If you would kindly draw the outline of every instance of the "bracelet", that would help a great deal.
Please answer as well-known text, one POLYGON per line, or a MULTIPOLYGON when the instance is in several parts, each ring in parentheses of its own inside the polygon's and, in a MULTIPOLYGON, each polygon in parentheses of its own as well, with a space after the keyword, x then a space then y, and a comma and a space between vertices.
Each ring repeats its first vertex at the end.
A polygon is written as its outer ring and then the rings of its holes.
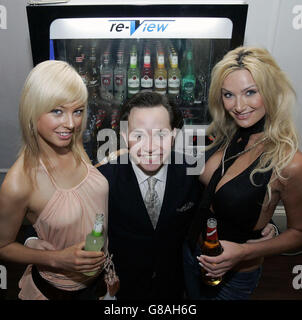
POLYGON ((276 225, 272 224, 272 225, 274 229, 274 233, 275 233, 274 237, 276 237, 280 234, 279 231, 279 230, 276 225))
POLYGON ((25 240, 24 245, 25 247, 27 243, 29 240, 39 240, 39 238, 37 237, 29 237, 25 240))

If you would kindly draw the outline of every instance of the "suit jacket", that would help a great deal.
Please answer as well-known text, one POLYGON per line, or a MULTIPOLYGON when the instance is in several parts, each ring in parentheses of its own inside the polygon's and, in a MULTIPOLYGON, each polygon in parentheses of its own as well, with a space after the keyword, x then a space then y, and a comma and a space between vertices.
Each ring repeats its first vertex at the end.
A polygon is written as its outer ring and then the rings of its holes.
POLYGON ((126 164, 108 164, 98 167, 99 171, 107 178, 109 185, 109 215, 108 222, 109 252, 113 254, 113 258, 116 270, 120 278, 120 290, 118 294, 118 299, 156 299, 183 298, 183 272, 182 247, 187 230, 194 213, 198 206, 202 190, 197 176, 190 176, 186 174, 187 164, 173 164, 174 157, 172 153, 172 163, 168 165, 167 178, 163 202, 156 229, 154 230, 143 200, 135 174, 130 161, 126 164))

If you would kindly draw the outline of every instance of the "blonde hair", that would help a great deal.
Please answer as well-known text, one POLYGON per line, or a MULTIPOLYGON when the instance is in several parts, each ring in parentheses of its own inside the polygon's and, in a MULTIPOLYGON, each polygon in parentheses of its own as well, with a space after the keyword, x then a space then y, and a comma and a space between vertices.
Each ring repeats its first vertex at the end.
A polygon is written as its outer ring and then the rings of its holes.
MULTIPOLYGON (((213 120, 208 129, 207 133, 216 137, 215 141, 210 147, 221 144, 221 148, 225 148, 228 143, 230 142, 238 127, 233 119, 226 111, 223 104, 221 89, 225 78, 232 72, 238 70, 245 69, 250 72, 255 82, 264 103, 266 114, 266 118, 264 130, 264 135, 268 138, 265 147, 265 151, 262 155, 256 168, 251 172, 250 179, 253 184, 253 175, 257 172, 266 172, 272 169, 276 178, 286 179, 282 175, 282 171, 290 162, 298 149, 298 138, 291 114, 291 110, 294 105, 296 98, 295 92, 287 77, 267 50, 265 49, 253 47, 238 47, 225 55, 221 61, 216 64, 212 71, 211 83, 209 93, 209 110, 213 120)), ((269 200, 271 195, 271 188, 269 183, 268 188, 269 200)))
POLYGON ((24 160, 24 170, 29 177, 32 183, 35 183, 32 174, 35 176, 39 163, 40 158, 42 158, 48 170, 51 172, 51 167, 46 157, 40 147, 38 141, 37 121, 43 113, 49 112, 55 108, 69 103, 76 102, 84 106, 82 124, 80 129, 74 133, 70 147, 78 164, 82 160, 90 161, 83 147, 82 140, 82 135, 86 125, 87 113, 87 99, 88 95, 86 86, 74 68, 64 61, 58 61, 52 60, 50 61, 45 61, 37 65, 29 74, 25 82, 21 96, 19 108, 19 120, 22 133, 22 146, 19 155, 23 154, 24 160))

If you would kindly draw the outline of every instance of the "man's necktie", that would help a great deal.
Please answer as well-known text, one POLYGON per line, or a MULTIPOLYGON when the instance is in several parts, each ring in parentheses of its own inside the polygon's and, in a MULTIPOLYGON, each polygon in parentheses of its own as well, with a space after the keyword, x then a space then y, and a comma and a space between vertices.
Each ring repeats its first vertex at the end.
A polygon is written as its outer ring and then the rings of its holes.
POLYGON ((154 229, 156 228, 157 223, 160 212, 160 200, 158 195, 155 189, 155 184, 156 184, 158 180, 157 179, 153 177, 149 177, 147 181, 148 181, 148 188, 144 201, 154 229))

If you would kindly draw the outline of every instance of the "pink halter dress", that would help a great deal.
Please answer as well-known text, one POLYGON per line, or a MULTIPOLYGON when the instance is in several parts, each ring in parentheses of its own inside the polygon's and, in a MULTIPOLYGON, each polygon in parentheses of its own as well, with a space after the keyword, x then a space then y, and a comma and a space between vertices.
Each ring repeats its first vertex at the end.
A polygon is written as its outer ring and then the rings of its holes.
MULTIPOLYGON (((62 189, 58 187, 42 163, 42 168, 54 185, 55 191, 51 198, 44 208, 33 226, 38 234, 39 239, 45 240, 53 245, 54 250, 61 250, 85 240, 87 234, 91 232, 95 219, 96 213, 102 212, 105 214, 104 225, 104 231, 105 239, 107 239, 108 209, 108 182, 100 172, 90 164, 87 164, 87 175, 78 185, 70 189, 62 189)), ((77 290, 85 288, 95 278, 86 276, 79 272, 68 272, 62 271, 59 273, 49 267, 43 266, 38 266, 40 275, 55 287, 65 290, 77 290)), ((23 300, 47 300, 45 296, 37 289, 32 279, 31 272, 32 265, 29 265, 25 271, 19 283, 20 290, 19 298, 23 300)), ((104 247, 107 248, 107 240, 104 247)))

